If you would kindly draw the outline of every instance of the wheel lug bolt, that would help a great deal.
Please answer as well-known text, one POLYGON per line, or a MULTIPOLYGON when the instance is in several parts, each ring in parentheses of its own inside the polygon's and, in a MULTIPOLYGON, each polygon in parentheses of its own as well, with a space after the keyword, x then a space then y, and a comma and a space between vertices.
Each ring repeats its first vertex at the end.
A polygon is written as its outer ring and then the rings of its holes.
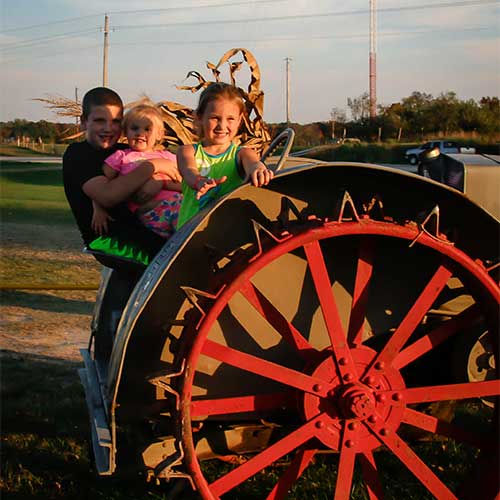
POLYGON ((315 423, 315 427, 319 429, 322 429, 324 426, 324 422, 322 421, 318 421, 315 423))
POLYGON ((402 399, 402 394, 400 393, 395 393, 392 395, 392 399, 395 401, 401 401, 402 399))
POLYGON ((348 448, 352 448, 354 446, 354 442, 352 440, 348 440, 345 442, 345 446, 348 448))
POLYGON ((329 392, 328 390, 328 396, 332 398, 333 397, 335 396, 335 392, 332 388, 329 392))
POLYGON ((350 422, 348 425, 348 429, 352 431, 354 430, 358 427, 358 423, 356 422, 350 422))
POLYGON ((376 378, 373 376, 369 376, 365 379, 365 383, 368 385, 373 386, 376 382, 376 378))
POLYGON ((389 430, 385 428, 381 428, 383 429, 380 429, 380 435, 385 436, 389 434, 389 430))
POLYGON ((353 375, 349 373, 347 373, 343 376, 343 380, 347 382, 349 382, 353 380, 353 375))
POLYGON ((376 394, 375 398, 377 402, 383 403, 386 399, 386 398, 385 394, 378 393, 380 394, 376 394))
POLYGON ((374 368, 377 370, 381 370, 384 369, 385 365, 385 363, 379 361, 374 364, 374 368))
POLYGON ((343 366, 347 364, 347 359, 343 357, 338 360, 339 365, 342 365, 343 366))
POLYGON ((315 384, 313 387, 314 392, 320 392, 322 388, 321 384, 315 384))
POLYGON ((368 421, 371 423, 375 423, 377 421, 377 417, 375 415, 371 415, 368 417, 368 421))

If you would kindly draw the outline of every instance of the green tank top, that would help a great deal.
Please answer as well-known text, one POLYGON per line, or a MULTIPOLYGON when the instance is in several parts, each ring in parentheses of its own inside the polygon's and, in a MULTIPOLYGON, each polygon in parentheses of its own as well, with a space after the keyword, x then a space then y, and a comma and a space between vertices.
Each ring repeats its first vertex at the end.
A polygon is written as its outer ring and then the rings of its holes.
POLYGON ((198 200, 195 198, 196 191, 189 187, 185 181, 182 181, 182 190, 183 198, 178 218, 177 229, 181 227, 193 216, 197 213, 209 203, 223 196, 242 184, 243 180, 238 172, 237 163, 237 155, 240 148, 232 143, 225 152, 218 155, 210 155, 203 150, 201 143, 194 145, 195 151, 195 158, 199 174, 200 175, 216 179, 227 176, 227 180, 223 183, 210 190, 198 200))

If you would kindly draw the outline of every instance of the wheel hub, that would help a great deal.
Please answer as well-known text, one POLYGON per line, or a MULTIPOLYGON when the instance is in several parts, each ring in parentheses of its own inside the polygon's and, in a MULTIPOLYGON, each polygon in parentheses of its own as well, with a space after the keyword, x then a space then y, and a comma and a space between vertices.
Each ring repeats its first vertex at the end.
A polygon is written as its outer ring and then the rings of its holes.
POLYGON ((397 391, 403 389, 405 385, 399 371, 393 368, 386 369, 378 376, 362 377, 377 355, 377 352, 365 346, 357 346, 350 351, 354 366, 350 377, 339 378, 335 361, 331 355, 319 362, 312 370, 311 375, 324 381, 324 385, 330 387, 327 397, 322 397, 306 392, 303 397, 303 411, 306 422, 316 417, 317 438, 330 449, 339 450, 344 427, 358 428, 357 448, 369 450, 379 446, 380 442, 373 436, 365 422, 376 423, 389 430, 396 431, 401 421, 403 410, 401 405, 393 406, 394 401, 385 397, 385 391, 397 391))

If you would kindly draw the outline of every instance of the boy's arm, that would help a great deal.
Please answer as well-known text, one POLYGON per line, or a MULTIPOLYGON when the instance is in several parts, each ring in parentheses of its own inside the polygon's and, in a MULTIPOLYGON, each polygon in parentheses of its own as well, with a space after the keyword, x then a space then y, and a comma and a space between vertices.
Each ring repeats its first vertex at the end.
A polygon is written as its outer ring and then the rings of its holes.
POLYGON ((105 208, 111 207, 126 200, 142 186, 152 175, 154 171, 153 163, 145 161, 132 172, 128 175, 118 176, 113 179, 109 179, 104 175, 94 177, 88 180, 83 184, 82 189, 87 196, 105 208))
POLYGON ((250 180, 254 186, 258 186, 267 185, 274 176, 273 171, 268 169, 259 159, 258 155, 253 149, 247 148, 241 148, 238 154, 239 159, 246 175, 246 180, 250 180))
POLYGON ((197 192, 196 199, 200 199, 207 191, 226 181, 227 177, 225 176, 219 179, 212 179, 205 176, 201 176, 196 165, 195 154, 194 149, 192 145, 183 145, 178 148, 177 153, 177 165, 184 181, 194 190, 197 192))
POLYGON ((106 177, 107 178, 111 180, 118 176, 118 171, 109 166, 108 164, 104 163, 102 168, 103 172, 106 177))

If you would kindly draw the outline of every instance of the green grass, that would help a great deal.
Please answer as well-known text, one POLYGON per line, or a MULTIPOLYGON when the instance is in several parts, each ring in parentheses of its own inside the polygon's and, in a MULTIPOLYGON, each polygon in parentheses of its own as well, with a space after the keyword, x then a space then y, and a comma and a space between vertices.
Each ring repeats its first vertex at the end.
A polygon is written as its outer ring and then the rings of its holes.
POLYGON ((20 223, 27 222, 35 224, 70 224, 74 223, 62 186, 62 175, 60 167, 49 164, 33 164, 11 163, 7 171, 0 170, 0 211, 2 222, 13 222, 20 223), (31 169, 41 166, 51 168, 51 170, 36 171, 31 169))

